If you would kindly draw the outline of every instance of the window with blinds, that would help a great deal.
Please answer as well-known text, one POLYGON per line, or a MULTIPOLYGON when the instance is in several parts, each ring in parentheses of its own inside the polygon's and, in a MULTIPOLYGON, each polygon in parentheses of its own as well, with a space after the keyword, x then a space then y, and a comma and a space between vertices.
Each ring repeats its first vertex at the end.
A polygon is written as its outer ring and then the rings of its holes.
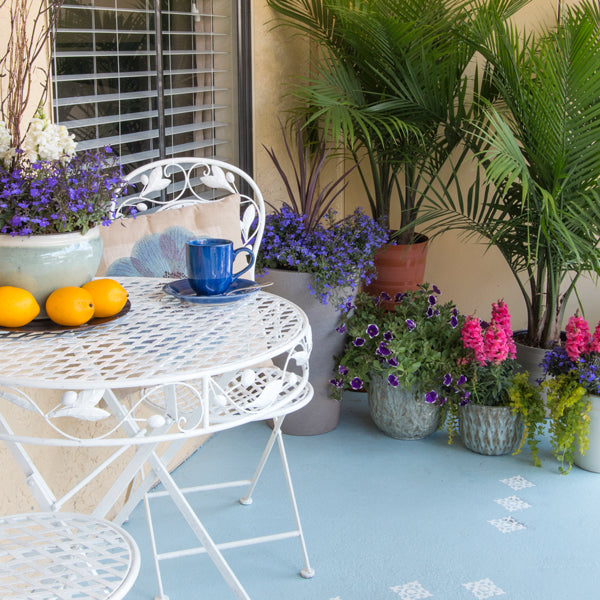
POLYGON ((63 124, 75 135, 79 150, 111 146, 128 171, 150 160, 181 155, 217 157, 234 163, 237 158, 236 128, 237 100, 234 47, 235 23, 231 0, 65 0, 54 35, 52 87, 55 122, 63 124))

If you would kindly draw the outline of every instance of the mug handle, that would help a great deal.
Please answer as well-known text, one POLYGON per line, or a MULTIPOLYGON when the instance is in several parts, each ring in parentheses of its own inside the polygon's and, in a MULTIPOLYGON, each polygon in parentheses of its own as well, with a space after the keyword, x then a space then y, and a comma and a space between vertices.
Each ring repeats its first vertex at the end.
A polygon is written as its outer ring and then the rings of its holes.
POLYGON ((249 264, 243 269, 237 273, 232 275, 232 282, 238 278, 245 273, 254 266, 255 260, 255 255, 251 249, 244 247, 242 247, 235 250, 234 249, 233 258, 234 262, 235 259, 240 252, 246 252, 250 254, 251 260, 249 264))

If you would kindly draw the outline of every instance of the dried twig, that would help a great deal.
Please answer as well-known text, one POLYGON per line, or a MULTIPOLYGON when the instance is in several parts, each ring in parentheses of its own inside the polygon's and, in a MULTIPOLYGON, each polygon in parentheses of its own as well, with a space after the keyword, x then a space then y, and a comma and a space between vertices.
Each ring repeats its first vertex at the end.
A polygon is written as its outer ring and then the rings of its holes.
POLYGON ((0 0, 0 7, 10 6, 11 29, 6 51, 0 56, 0 113, 13 138, 13 145, 19 145, 25 132, 21 128, 23 116, 33 99, 32 92, 39 84, 41 93, 38 104, 44 101, 47 93, 50 74, 49 58, 44 60, 44 51, 50 55, 48 45, 62 5, 64 0, 48 0, 47 2, 33 3, 29 0, 0 0), (33 9, 32 4, 37 5, 37 12, 33 9))

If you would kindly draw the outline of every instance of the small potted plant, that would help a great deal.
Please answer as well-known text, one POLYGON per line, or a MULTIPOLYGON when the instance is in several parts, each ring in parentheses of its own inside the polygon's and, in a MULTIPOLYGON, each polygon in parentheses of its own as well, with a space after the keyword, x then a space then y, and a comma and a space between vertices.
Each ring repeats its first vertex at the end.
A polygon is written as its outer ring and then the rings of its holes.
POLYGON ((312 144, 306 131, 298 120, 294 128, 296 136, 294 153, 283 126, 282 133, 291 170, 286 170, 272 149, 267 151, 281 177, 287 193, 287 201, 267 215, 263 238, 257 260, 257 271, 265 280, 273 284, 270 290, 293 301, 307 313, 313 332, 313 349, 310 359, 310 380, 315 390, 313 400, 304 408, 286 417, 282 429, 286 434, 309 435, 328 432, 338 424, 340 410, 339 402, 331 399, 329 393, 329 382, 334 372, 334 357, 341 349, 343 342, 335 333, 341 313, 348 307, 361 285, 370 281, 375 253, 387 239, 387 233, 376 221, 359 209, 346 218, 338 219, 332 208, 333 203, 345 187, 346 172, 329 182, 323 181, 323 169, 330 154, 324 139, 312 144))
POLYGON ((523 401, 523 414, 516 409, 512 391, 515 384, 519 366, 516 360, 516 350, 510 323, 511 319, 506 303, 501 300, 492 304, 491 322, 487 323, 474 316, 466 317, 461 332, 463 351, 452 370, 445 373, 442 383, 443 392, 453 400, 450 404, 452 417, 449 421, 449 432, 451 441, 456 428, 457 421, 461 437, 466 447, 475 452, 486 455, 503 455, 517 449, 531 429, 532 424, 535 432, 539 412, 524 410, 530 406, 541 407, 541 403, 534 387, 527 385, 527 378, 517 380, 523 401), (524 417, 529 427, 524 429, 524 417))
POLYGON ((439 303, 440 289, 424 284, 417 290, 398 294, 392 299, 386 293, 375 298, 366 294, 360 294, 351 312, 343 316, 339 332, 347 337, 346 347, 339 359, 338 374, 332 381, 335 397, 340 397, 343 389, 358 390, 367 389, 370 413, 377 427, 390 436, 402 439, 420 439, 436 431, 442 422, 445 399, 440 389, 443 377, 456 363, 457 352, 461 344, 460 334, 462 318, 453 302, 439 303))
POLYGON ((589 471, 600 472, 600 388, 600 322, 591 336, 588 322, 577 314, 569 318, 566 328, 566 338, 564 344, 556 346, 545 354, 543 367, 546 378, 542 385, 547 391, 547 402, 550 434, 553 453, 561 463, 559 470, 563 473, 569 473, 573 463, 589 471))

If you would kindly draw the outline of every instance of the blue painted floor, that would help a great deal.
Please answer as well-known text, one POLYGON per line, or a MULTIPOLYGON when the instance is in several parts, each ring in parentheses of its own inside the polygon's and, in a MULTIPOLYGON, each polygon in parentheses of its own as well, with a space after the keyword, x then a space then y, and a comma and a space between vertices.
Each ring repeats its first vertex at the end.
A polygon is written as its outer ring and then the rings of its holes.
MULTIPOLYGON (((223 551, 252 600, 414 600, 418 599, 463 600, 494 598, 505 600, 598 600, 600 596, 600 476, 574 467, 569 475, 561 476, 546 439, 541 446, 542 469, 532 466, 528 449, 518 456, 488 457, 469 452, 458 439, 451 447, 442 431, 422 441, 400 441, 385 436, 371 423, 364 395, 356 394, 344 398, 340 425, 328 434, 306 437, 284 436, 314 577, 306 580, 297 574, 304 564, 297 538, 223 551)), ((237 503, 245 488, 234 488, 192 495, 188 497, 216 542, 292 530, 294 526, 278 454, 275 449, 249 507, 237 503)), ((271 430, 262 422, 215 435, 173 474, 180 486, 250 478, 271 430)), ((235 598, 206 554, 161 562, 165 592, 173 600, 229 600, 235 598)), ((193 537, 169 498, 152 500, 160 552, 195 546, 193 537)), ((136 584, 126 600, 152 599, 157 592, 144 511, 140 504, 125 527, 134 537, 142 550, 142 567, 136 584)))

